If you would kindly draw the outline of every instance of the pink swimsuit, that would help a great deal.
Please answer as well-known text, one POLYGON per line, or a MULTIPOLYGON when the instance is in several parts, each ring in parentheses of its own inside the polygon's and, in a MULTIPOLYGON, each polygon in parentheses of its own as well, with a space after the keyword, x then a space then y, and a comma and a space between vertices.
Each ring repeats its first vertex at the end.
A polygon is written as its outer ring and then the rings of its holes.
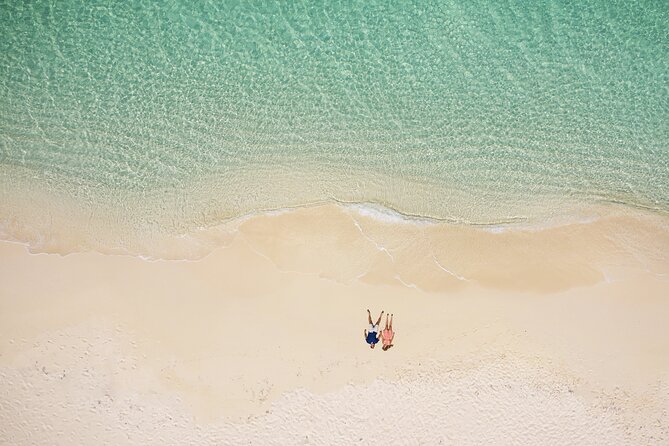
POLYGON ((392 330, 388 329, 384 329, 382 332, 382 340, 383 346, 386 346, 391 345, 391 342, 394 334, 392 330))

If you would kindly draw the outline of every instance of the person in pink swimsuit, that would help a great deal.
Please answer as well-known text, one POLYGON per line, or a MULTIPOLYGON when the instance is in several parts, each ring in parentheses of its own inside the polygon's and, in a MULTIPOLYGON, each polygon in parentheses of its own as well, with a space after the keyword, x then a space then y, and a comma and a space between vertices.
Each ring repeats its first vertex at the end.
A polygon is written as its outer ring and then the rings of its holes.
POLYGON ((385 328, 382 332, 381 341, 382 339, 382 351, 386 351, 393 346, 394 332, 392 327, 393 321, 393 314, 390 314, 390 322, 387 313, 386 315, 386 321, 385 328))

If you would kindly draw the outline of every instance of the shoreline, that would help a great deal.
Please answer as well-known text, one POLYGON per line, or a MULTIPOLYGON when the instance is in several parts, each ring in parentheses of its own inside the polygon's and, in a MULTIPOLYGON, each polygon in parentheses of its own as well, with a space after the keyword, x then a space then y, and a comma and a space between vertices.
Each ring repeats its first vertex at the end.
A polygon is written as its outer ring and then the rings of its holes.
MULTIPOLYGON (((595 195, 555 194, 551 193, 521 196, 503 192, 508 200, 484 202, 473 200, 473 194, 448 185, 438 185, 415 178, 394 178, 380 176, 374 189, 364 190, 356 188, 350 192, 332 193, 322 190, 279 200, 268 192, 268 185, 245 171, 232 172, 240 176, 234 190, 221 191, 225 185, 216 177, 203 178, 196 184, 181 184, 178 189, 106 190, 87 182, 74 183, 66 178, 38 178, 32 170, 15 166, 0 166, 0 195, 0 239, 23 242, 28 245, 31 251, 63 254, 92 251, 114 254, 138 255, 148 259, 198 259, 227 243, 229 234, 239 223, 265 215, 334 206, 351 209, 389 221, 477 228, 491 231, 538 230, 619 215, 627 215, 660 220, 669 218, 669 211, 625 202, 612 197, 607 201, 595 195), (257 198, 244 201, 244 190, 259 190, 257 198), (225 201, 219 196, 240 196, 238 203, 225 201), (270 206, 275 202, 284 202, 285 206, 270 206), (425 200, 430 196, 430 206, 425 200), (427 209, 432 212, 417 212, 427 209)), ((289 191, 295 189, 303 190, 311 178, 330 174, 334 178, 351 173, 336 171, 319 172, 318 166, 300 166, 295 178, 282 172, 267 171, 272 183, 271 189, 289 191)), ((363 172, 356 171, 361 178, 366 178, 363 172)))
MULTIPOLYGON (((257 218, 318 209, 336 207, 344 211, 353 211, 364 217, 369 217, 381 223, 391 223, 413 225, 429 225, 459 228, 461 227, 490 232, 537 231, 549 230, 556 227, 595 222, 602 219, 620 217, 641 218, 663 224, 669 221, 669 211, 613 200, 589 203, 573 203, 569 212, 536 218, 524 216, 512 216, 499 220, 480 222, 451 217, 439 217, 402 211, 382 202, 370 201, 349 201, 332 198, 295 205, 258 209, 236 216, 231 216, 204 226, 193 227, 188 232, 149 232, 143 233, 133 230, 124 235, 130 242, 120 242, 121 233, 129 229, 122 226, 105 235, 99 236, 99 240, 93 244, 88 235, 72 232, 73 224, 70 220, 80 212, 64 204, 60 212, 61 227, 53 222, 54 216, 50 215, 50 231, 44 231, 19 223, 21 219, 14 216, 8 221, 6 216, 0 223, 0 241, 23 244, 32 254, 42 253, 64 255, 83 252, 99 252, 103 254, 136 256, 146 260, 199 260, 217 249, 226 245, 230 235, 236 231, 238 226, 257 218), (116 244, 106 245, 100 243, 118 237, 116 244)), ((99 225, 103 219, 91 213, 89 219, 98 221, 92 225, 99 225)))

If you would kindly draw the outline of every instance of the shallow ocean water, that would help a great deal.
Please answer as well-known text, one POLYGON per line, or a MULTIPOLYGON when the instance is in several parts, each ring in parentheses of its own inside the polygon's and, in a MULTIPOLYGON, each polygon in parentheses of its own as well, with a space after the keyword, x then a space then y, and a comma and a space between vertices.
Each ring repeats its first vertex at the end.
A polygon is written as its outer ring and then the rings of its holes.
MULTIPOLYGON (((669 212, 669 3, 600 1, 577 4, 523 1, 405 2, 360 1, 322 5, 279 1, 257 2, 86 2, 17 2, 0 6, 0 219, 5 227, 42 231, 60 200, 72 201, 81 215, 111 215, 107 220, 136 232, 183 233, 255 211, 332 200, 381 204, 403 213, 480 224, 541 220, 568 213, 575 207, 612 202, 669 212)), ((72 232, 90 233, 92 225, 73 221, 72 232)))

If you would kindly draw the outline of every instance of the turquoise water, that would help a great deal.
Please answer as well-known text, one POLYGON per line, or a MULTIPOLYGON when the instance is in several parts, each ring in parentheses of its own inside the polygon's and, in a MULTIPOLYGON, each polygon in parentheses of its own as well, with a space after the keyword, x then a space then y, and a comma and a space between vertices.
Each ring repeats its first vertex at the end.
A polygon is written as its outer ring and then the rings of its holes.
MULTIPOLYGON (((140 231, 168 226, 178 232, 256 210, 330 200, 380 203, 404 212, 478 223, 537 218, 565 212, 568 203, 618 202, 665 211, 669 210, 669 2, 549 2, 537 1, 396 2, 374 1, 313 3, 212 1, 208 2, 87 2, 66 0, 4 3, 0 8, 0 181, 5 198, 41 193, 74 198, 83 212, 123 211, 129 227, 140 231)), ((21 219, 11 206, 0 204, 1 218, 21 219)))

